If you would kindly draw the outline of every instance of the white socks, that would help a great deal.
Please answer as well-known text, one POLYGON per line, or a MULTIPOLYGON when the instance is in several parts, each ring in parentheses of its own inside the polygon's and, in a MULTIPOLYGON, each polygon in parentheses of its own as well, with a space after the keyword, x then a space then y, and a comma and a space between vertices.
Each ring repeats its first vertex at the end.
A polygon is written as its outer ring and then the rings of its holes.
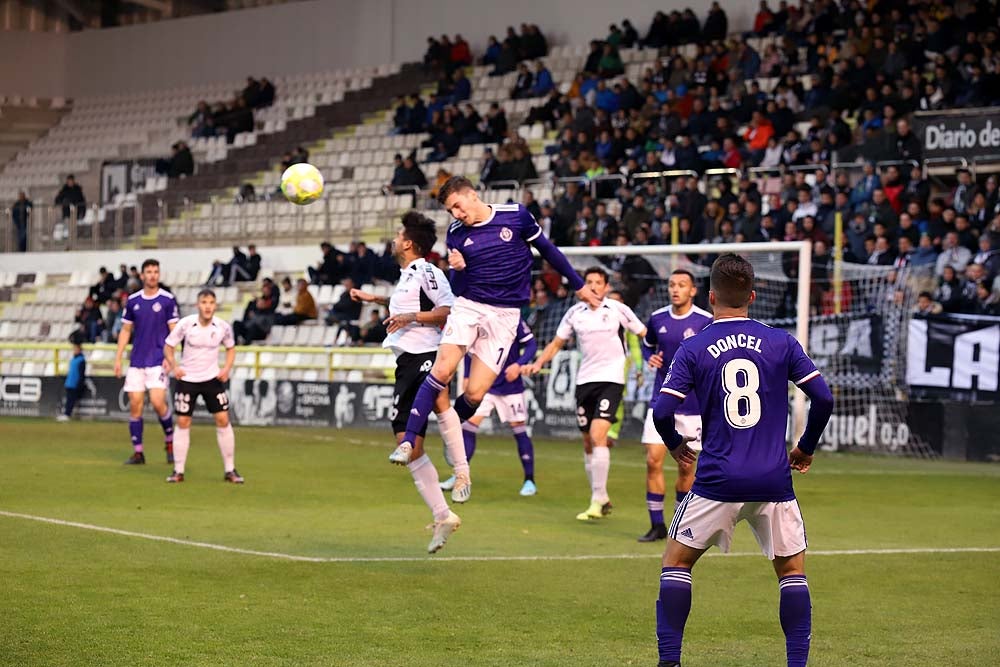
POLYGON ((439 429, 447 452, 447 456, 450 461, 456 475, 464 473, 469 475, 469 466, 466 455, 461 421, 454 408, 450 407, 449 409, 437 415, 439 429))
POLYGON ((588 453, 584 450, 584 465, 585 471, 588 481, 588 485, 593 486, 592 461, 592 454, 588 453))
POLYGON ((439 485, 438 473, 429 458, 426 454, 409 463, 407 467, 410 471, 417 489, 424 501, 431 510, 435 521, 441 521, 447 519, 449 515, 449 508, 439 485))
POLYGON ((592 490, 591 502, 608 503, 607 483, 610 466, 610 451, 608 447, 595 446, 593 449, 591 466, 592 476, 591 486, 592 490))
MULTIPOLYGON (((223 428, 216 428, 218 446, 224 463, 224 471, 228 473, 235 469, 235 440, 233 430, 231 424, 223 428)), ((176 459, 176 439, 175 441, 175 461, 176 459)))
POLYGON ((190 445, 190 428, 182 428, 178 427, 174 429, 173 440, 174 471, 178 473, 184 473, 186 460, 190 445))

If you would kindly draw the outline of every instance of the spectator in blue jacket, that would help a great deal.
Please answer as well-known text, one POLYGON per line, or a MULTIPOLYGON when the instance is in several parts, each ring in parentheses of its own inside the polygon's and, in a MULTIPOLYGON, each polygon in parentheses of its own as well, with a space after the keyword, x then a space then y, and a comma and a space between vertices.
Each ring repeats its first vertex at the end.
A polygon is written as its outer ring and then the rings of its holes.
POLYGON ((68 372, 64 383, 65 393, 64 411, 57 417, 57 421, 64 422, 71 418, 74 407, 85 389, 86 361, 82 348, 83 336, 81 332, 75 331, 69 338, 73 348, 73 356, 70 362, 68 372))
POLYGON ((555 87, 551 72, 549 70, 542 61, 537 61, 535 68, 535 77, 534 84, 531 91, 533 97, 541 97, 546 95, 555 87))
POLYGON ((471 83, 462 69, 457 69, 453 76, 452 102, 456 103, 470 99, 472 94, 471 83))

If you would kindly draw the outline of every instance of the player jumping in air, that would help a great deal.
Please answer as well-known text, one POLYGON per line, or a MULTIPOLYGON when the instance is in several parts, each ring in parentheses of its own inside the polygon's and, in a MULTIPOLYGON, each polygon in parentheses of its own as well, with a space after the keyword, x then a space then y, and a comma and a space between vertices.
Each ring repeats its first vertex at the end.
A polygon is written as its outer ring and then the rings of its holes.
POLYGON ((164 432, 168 464, 173 462, 173 420, 166 397, 167 378, 163 354, 165 340, 179 319, 177 304, 173 295, 159 287, 160 272, 158 260, 148 259, 143 262, 141 269, 143 288, 129 296, 122 317, 122 328, 119 335, 114 367, 115 377, 121 377, 123 352, 129 341, 133 342, 129 367, 125 376, 124 391, 129 395, 130 411, 129 429, 134 452, 125 464, 145 464, 142 415, 146 390, 164 432))
MULTIPOLYGON (((534 358, 537 351, 537 343, 528 324, 522 319, 518 326, 517 340, 503 368, 474 415, 462 425, 466 457, 470 463, 475 451, 478 429, 482 422, 496 410, 499 419, 510 426, 514 436, 525 479, 520 491, 520 496, 534 496, 537 492, 534 477, 534 453, 532 440, 528 433, 526 403, 524 399, 524 386, 521 374, 521 366, 530 363, 534 358)), ((454 477, 440 484, 443 490, 451 489, 455 482, 454 477)), ((466 355, 465 372, 467 376, 472 359, 466 355)))
MULTIPOLYGON (((643 340, 643 353, 651 367, 656 368, 656 390, 662 386, 667 369, 681 343, 706 327, 712 320, 712 315, 692 304, 697 291, 693 275, 685 269, 677 269, 669 276, 668 289, 671 305, 653 312, 647 324, 647 333, 643 340)), ((654 425, 652 407, 647 412, 641 440, 646 450, 646 498, 651 526, 646 534, 637 539, 641 542, 651 542, 664 539, 667 533, 664 517, 665 484, 663 466, 667 450, 654 425)), ((701 451, 702 426, 696 395, 690 394, 674 415, 678 432, 694 438, 687 445, 695 452, 701 451)), ((694 467, 688 463, 678 462, 674 510, 690 489, 694 480, 694 467)))
POLYGON ((555 336, 535 362, 524 367, 524 374, 534 375, 555 356, 570 338, 575 334, 582 358, 577 375, 576 399, 578 425, 583 437, 585 469, 591 488, 591 500, 587 510, 577 515, 577 520, 588 521, 601 518, 609 512, 610 504, 607 483, 610 466, 610 451, 608 447, 608 433, 623 395, 626 358, 623 328, 643 337, 647 330, 631 309, 622 303, 605 297, 609 291, 608 275, 604 269, 594 266, 585 271, 586 288, 601 301, 595 305, 588 302, 575 304, 565 314, 557 329, 555 336))
POLYGON ((172 483, 184 482, 186 460, 190 444, 191 416, 199 396, 215 419, 217 442, 224 464, 224 481, 239 484, 245 481, 235 469, 235 440, 228 413, 230 402, 225 388, 236 357, 235 341, 231 325, 215 316, 217 305, 215 293, 209 289, 202 289, 198 295, 198 313, 181 318, 165 341, 164 356, 177 381, 174 393, 174 407, 178 418, 174 441, 174 471, 165 481, 172 483), (184 348, 181 364, 176 363, 175 348, 182 343, 184 348), (226 358, 223 367, 219 368, 219 347, 226 347, 226 358))
POLYGON ((497 377, 515 341, 521 308, 529 303, 533 260, 532 246, 567 280, 583 301, 597 305, 600 299, 587 289, 564 255, 545 237, 537 222, 523 205, 490 205, 482 202, 468 178, 454 176, 441 187, 438 198, 455 220, 449 228, 447 240, 453 287, 457 298, 445 325, 443 337, 431 372, 423 382, 413 401, 403 440, 390 456, 392 462, 408 462, 416 437, 424 430, 430 412, 441 394, 447 395, 446 389, 466 353, 473 355, 466 391, 455 400, 455 410, 463 422, 473 415, 497 377))
POLYGON ((694 439, 675 430, 675 415, 689 394, 696 393, 703 421, 703 444, 693 486, 674 514, 662 566, 656 623, 660 667, 679 667, 684 627, 691 607, 693 565, 713 544, 728 552, 735 524, 746 519, 764 555, 771 560, 779 583, 779 619, 785 635, 788 667, 805 667, 808 657, 811 633, 811 602, 804 566, 807 543, 803 520, 792 486, 791 470, 808 472, 818 442, 833 410, 833 395, 814 364, 791 334, 748 318, 749 307, 755 299, 753 265, 732 253, 719 256, 711 268, 709 300, 714 312, 713 324, 681 343, 666 374, 665 381, 654 403, 654 424, 676 461, 693 465, 697 455, 687 444, 694 439), (788 453, 786 446, 789 380, 799 386, 811 400, 806 428, 797 445, 788 453))
MULTIPOLYGON (((401 275, 391 298, 379 297, 353 288, 349 296, 356 301, 375 302, 389 307, 389 317, 386 321, 388 335, 383 344, 396 354, 396 363, 392 426, 398 443, 402 442, 415 396, 430 372, 441 340, 441 330, 455 301, 451 287, 443 272, 423 258, 432 250, 437 238, 433 222, 415 211, 403 215, 402 224, 393 242, 393 252, 401 268, 401 275)), ((418 491, 433 514, 433 536, 427 551, 434 553, 443 547, 449 537, 461 524, 460 518, 450 510, 440 487, 437 470, 423 448, 427 420, 414 436, 406 458, 397 462, 408 466, 418 491)), ((459 481, 452 490, 452 501, 462 503, 468 499, 471 488, 460 421, 446 394, 441 394, 433 404, 448 457, 459 481)))

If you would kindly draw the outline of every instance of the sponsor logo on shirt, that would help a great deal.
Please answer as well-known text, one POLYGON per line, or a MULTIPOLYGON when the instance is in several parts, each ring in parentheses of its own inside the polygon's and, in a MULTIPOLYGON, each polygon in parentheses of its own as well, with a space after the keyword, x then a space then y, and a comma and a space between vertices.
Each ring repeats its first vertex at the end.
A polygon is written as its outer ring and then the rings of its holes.
POLYGON ((473 245, 473 241, 471 238, 467 238, 463 245, 463 247, 467 247, 473 245))
POLYGON ((513 234, 511 230, 506 227, 502 227, 500 233, 500 238, 505 242, 509 242, 513 239, 513 234))
POLYGON ((666 327, 665 326, 661 326, 658 331, 658 333, 666 333, 667 331, 666 327))

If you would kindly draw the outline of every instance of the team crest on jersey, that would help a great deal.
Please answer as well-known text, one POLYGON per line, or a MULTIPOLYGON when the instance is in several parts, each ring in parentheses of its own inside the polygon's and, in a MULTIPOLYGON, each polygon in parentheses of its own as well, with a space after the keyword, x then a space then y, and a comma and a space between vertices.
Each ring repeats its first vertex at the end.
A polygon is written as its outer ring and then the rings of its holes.
POLYGON ((690 327, 684 330, 683 337, 686 339, 696 334, 696 332, 690 327))
POLYGON ((159 312, 163 309, 159 302, 155 302, 152 307, 153 312, 159 312))
POLYGON ((500 233, 500 238, 505 242, 509 242, 513 239, 513 234, 511 230, 506 227, 502 227, 500 233))
POLYGON ((133 305, 133 311, 137 311, 140 309, 140 305, 137 303, 133 305))

